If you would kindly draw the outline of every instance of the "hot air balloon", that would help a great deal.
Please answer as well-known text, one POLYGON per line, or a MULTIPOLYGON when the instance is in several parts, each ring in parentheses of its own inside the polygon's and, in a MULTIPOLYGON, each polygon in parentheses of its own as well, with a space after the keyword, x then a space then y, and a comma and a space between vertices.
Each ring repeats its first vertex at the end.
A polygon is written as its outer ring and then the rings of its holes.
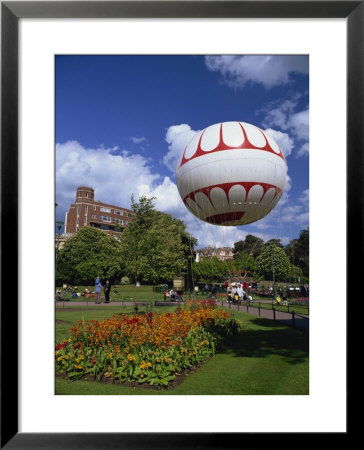
POLYGON ((277 204, 284 190, 287 177, 287 165, 281 149, 273 138, 254 125, 243 122, 224 122, 209 126, 197 134, 189 141, 182 154, 176 171, 177 185, 181 198, 190 212, 200 219, 211 224, 235 226, 248 224, 259 220, 268 214, 277 204))

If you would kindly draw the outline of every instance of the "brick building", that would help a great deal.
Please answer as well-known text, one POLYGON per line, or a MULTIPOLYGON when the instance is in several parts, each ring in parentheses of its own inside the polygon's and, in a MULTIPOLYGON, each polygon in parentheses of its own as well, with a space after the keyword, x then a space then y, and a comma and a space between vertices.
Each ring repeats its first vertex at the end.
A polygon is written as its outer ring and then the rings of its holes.
POLYGON ((71 204, 68 212, 66 212, 64 233, 67 234, 76 232, 81 228, 85 226, 98 228, 112 234, 118 233, 124 230, 135 213, 131 210, 114 205, 107 204, 94 199, 94 189, 89 187, 81 186, 77 188, 75 203, 71 204))

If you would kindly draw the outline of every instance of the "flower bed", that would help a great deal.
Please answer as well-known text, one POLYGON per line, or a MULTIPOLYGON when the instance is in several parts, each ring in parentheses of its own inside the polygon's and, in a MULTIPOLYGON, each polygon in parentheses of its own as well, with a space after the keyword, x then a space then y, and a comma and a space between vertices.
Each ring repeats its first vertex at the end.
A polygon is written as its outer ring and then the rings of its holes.
POLYGON ((213 355, 217 347, 225 337, 234 334, 239 326, 239 322, 231 317, 227 312, 219 309, 211 302, 187 302, 186 306, 173 313, 135 315, 116 315, 109 319, 80 321, 70 329, 71 337, 55 346, 56 373, 67 375, 70 379, 91 378, 96 380, 109 379, 115 382, 129 382, 146 383, 152 386, 167 386, 177 375, 188 371, 193 367, 198 366, 213 355))

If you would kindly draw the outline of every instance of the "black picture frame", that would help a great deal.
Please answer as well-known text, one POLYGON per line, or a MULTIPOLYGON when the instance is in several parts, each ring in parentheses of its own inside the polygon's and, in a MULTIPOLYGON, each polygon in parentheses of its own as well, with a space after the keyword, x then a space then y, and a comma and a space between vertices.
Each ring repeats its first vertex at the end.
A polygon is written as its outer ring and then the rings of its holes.
MULTIPOLYGON (((12 449, 79 449, 83 448, 94 449, 110 448, 133 449, 149 447, 158 449, 205 448, 223 449, 228 448, 250 448, 271 447, 272 438, 279 438, 279 447, 294 446, 297 437, 284 433, 126 433, 18 433, 18 352, 18 326, 12 322, 10 331, 9 317, 18 317, 18 299, 13 293, 11 301, 6 301, 8 285, 18 286, 19 245, 17 240, 18 232, 18 63, 18 21, 23 18, 232 18, 347 18, 347 209, 347 297, 354 282, 361 279, 360 264, 354 264, 352 255, 363 249, 363 183, 364 113, 364 1, 231 1, 112 1, 52 1, 1 1, 1 8, 1 320, 1 448, 12 449), (11 332, 13 342, 12 346, 6 346, 6 336, 11 332), (5 366, 10 366, 12 371, 4 371, 5 366)), ((312 436, 308 433, 300 437, 300 445, 311 442, 312 436)), ((340 433, 335 438, 335 444, 343 437, 348 438, 350 429, 345 433, 340 433)))

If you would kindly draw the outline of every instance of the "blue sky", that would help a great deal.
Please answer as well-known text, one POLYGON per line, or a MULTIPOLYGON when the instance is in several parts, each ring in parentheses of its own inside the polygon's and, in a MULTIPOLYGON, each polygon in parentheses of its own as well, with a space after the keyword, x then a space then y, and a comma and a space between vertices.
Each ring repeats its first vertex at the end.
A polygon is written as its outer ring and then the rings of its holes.
POLYGON ((300 231, 308 226, 309 160, 308 156, 309 80, 308 56, 300 55, 192 55, 178 56, 168 55, 94 56, 56 56, 56 184, 57 220, 63 220, 70 204, 74 202, 77 185, 87 185, 95 188, 95 199, 129 208, 132 193, 137 198, 143 194, 156 197, 155 207, 185 221, 188 231, 198 239, 198 248, 208 245, 228 246, 252 233, 266 240, 277 237, 285 243, 299 236, 300 231), (264 218, 253 224, 237 227, 223 227, 207 224, 194 217, 182 204, 176 187, 175 166, 180 154, 189 140, 196 132, 217 122, 240 121, 251 123, 270 133, 279 144, 286 157, 289 178, 285 192, 275 209, 264 218))

